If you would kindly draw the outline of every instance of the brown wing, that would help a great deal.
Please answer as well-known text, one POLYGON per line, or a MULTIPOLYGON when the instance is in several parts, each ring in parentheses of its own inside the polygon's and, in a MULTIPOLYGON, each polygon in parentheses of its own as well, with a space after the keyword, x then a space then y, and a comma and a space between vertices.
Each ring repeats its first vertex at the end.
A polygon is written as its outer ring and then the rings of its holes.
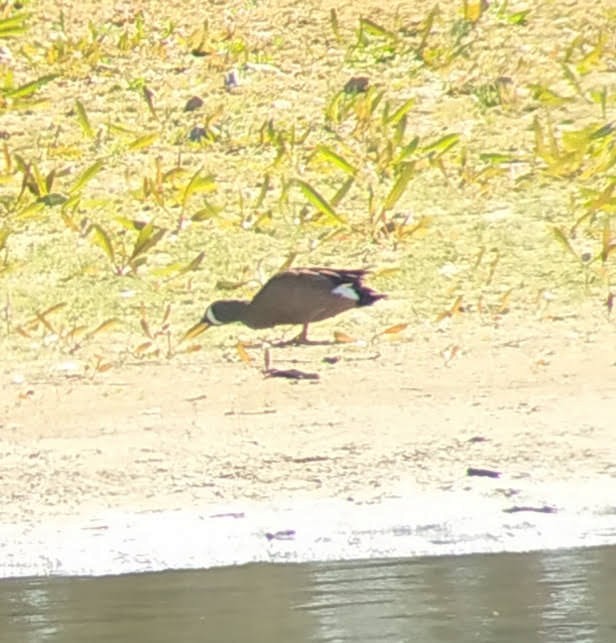
MULTIPOLYGON (((280 324, 304 324, 329 318, 356 306, 357 300, 332 292, 338 286, 346 282, 335 279, 324 270, 304 269, 284 272, 272 277, 254 297, 249 307, 246 324, 254 328, 265 328, 280 324)), ((353 282, 350 278, 346 283, 353 282)))
MULTIPOLYGON (((369 270, 364 269, 344 269, 322 268, 299 268, 289 272, 300 274, 305 274, 320 275, 329 279, 331 288, 334 294, 342 294, 345 290, 352 299, 357 299, 356 306, 366 306, 371 305, 377 301, 386 298, 386 295, 377 292, 363 284, 362 280, 369 270), (347 286, 348 284, 349 288, 342 288, 336 293, 337 286, 347 286)), ((344 310, 349 309, 346 306, 344 310)))

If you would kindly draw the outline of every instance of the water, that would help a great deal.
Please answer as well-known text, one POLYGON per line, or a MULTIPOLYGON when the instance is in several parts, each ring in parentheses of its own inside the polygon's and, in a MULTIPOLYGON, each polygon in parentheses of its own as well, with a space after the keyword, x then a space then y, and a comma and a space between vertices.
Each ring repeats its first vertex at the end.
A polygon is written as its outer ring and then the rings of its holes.
POLYGON ((200 571, 174 571, 93 578, 71 577, 11 579, 0 581, 0 641, 9 643, 60 641, 64 643, 142 641, 157 642, 246 642, 281 643, 312 641, 459 643, 475 642, 498 643, 614 643, 616 639, 616 546, 597 548, 422 558, 295 564, 253 564, 200 571))

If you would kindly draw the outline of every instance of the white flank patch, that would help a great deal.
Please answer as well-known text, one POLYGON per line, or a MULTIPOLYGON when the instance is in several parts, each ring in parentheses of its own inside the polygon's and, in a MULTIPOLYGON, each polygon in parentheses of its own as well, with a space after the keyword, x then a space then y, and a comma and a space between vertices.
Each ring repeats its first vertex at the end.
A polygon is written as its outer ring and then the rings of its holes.
POLYGON ((213 312, 212 306, 210 306, 206 311, 205 316, 205 320, 206 318, 207 322, 213 325, 221 325, 224 323, 222 322, 216 318, 213 312))
POLYGON ((333 294, 355 301, 359 301, 360 295, 357 293, 353 284, 341 284, 332 290, 332 294, 333 294))

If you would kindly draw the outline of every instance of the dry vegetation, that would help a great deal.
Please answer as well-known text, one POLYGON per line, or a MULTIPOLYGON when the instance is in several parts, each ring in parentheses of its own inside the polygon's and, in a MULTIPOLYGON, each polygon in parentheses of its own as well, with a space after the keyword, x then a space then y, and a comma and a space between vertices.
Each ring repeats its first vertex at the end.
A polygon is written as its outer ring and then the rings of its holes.
MULTIPOLYGON (((0 271, 2 324, 0 348, 5 356, 32 359, 65 353, 80 357, 96 371, 130 356, 144 358, 198 349, 179 340, 213 297, 247 295, 282 265, 372 266, 374 286, 391 294, 390 305, 374 316, 375 331, 397 323, 468 314, 490 323, 513 308, 532 315, 571 314, 582 298, 593 298, 599 314, 610 314, 614 266, 616 187, 616 9, 609 2, 443 2, 384 3, 246 2, 110 3, 42 0, 0 3, 0 144, 0 271)), ((233 335, 233 329, 204 335, 204 346, 218 346, 233 335)))

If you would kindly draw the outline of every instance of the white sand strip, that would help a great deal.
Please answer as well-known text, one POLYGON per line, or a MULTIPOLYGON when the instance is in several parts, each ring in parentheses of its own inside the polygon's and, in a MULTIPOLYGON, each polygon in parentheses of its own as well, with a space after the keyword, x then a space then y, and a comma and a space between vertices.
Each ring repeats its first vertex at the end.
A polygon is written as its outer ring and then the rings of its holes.
POLYGON ((379 557, 408 557, 487 552, 518 551, 616 544, 616 479, 599 479, 581 484, 547 485, 512 499, 468 491, 421 492, 405 498, 393 498, 370 505, 338 500, 303 501, 277 507, 260 503, 236 503, 232 505, 206 506, 199 510, 124 513, 112 512, 90 519, 73 519, 25 528, 19 525, 0 526, 0 577, 20 577, 38 575, 102 575, 177 569, 205 568, 255 562, 298 562, 379 557), (551 506, 555 511, 549 514, 531 510, 551 506), (511 512, 514 507, 528 509, 511 512))

